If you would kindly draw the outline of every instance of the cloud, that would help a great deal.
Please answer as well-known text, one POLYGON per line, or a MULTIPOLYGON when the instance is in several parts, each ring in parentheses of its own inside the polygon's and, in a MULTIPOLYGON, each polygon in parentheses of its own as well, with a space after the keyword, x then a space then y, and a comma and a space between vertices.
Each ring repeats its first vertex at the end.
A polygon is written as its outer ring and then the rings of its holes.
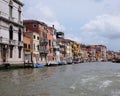
POLYGON ((27 8, 24 8, 24 19, 31 19, 38 20, 44 22, 50 26, 54 24, 56 29, 60 31, 64 30, 65 29, 63 25, 60 24, 56 17, 55 11, 54 13, 53 10, 45 4, 38 0, 36 0, 34 1, 29 2, 28 0, 29 4, 27 4, 27 1, 23 2, 27 5, 25 7, 27 8), (32 5, 36 4, 35 5, 35 6, 32 5), (35 3, 36 2, 38 3, 35 3))
POLYGON ((67 34, 66 34, 65 38, 70 39, 79 43, 81 43, 82 39, 81 41, 81 38, 71 33, 67 34))
POLYGON ((91 37, 92 35, 97 36, 104 37, 108 39, 119 39, 120 37, 120 15, 115 16, 109 15, 104 15, 100 16, 97 16, 95 20, 92 20, 86 24, 81 28, 84 33, 88 32, 86 33, 89 34, 91 37))
POLYGON ((114 50, 118 51, 116 50, 119 50, 120 46, 119 44, 120 40, 120 15, 100 15, 102 16, 97 16, 95 19, 90 21, 81 27, 81 33, 80 35, 82 39, 81 39, 83 43, 88 44, 102 44, 107 45, 108 49, 114 50))
POLYGON ((96 2, 101 2, 105 0, 92 0, 96 2))

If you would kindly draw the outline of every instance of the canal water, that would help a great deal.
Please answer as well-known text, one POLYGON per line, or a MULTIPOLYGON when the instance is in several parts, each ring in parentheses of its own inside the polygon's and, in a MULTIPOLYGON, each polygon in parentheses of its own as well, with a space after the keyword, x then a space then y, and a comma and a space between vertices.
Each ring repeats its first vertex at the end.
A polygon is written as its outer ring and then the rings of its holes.
POLYGON ((69 65, 60 66, 52 67, 48 67, 31 69, 27 69, 7 70, 0 70, 0 96, 120 96, 120 63, 100 62, 96 62, 92 63, 85 63, 69 65))

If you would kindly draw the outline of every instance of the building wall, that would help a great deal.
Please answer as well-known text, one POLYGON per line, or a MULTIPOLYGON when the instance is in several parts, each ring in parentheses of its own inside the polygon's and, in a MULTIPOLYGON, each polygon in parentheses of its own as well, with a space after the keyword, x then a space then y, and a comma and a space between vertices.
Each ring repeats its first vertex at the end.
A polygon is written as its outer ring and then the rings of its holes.
MULTIPOLYGON (((0 0, 0 6, 2 7, 0 8, 0 14, 5 17, 4 18, 9 19, 9 3, 11 3, 9 2, 10 0, 0 0)), ((18 10, 20 6, 22 11, 22 6, 24 5, 22 3, 21 4, 19 4, 13 1, 17 1, 17 0, 11 0, 12 1, 12 6, 14 7, 12 9, 13 9, 12 19, 14 22, 18 23, 19 20, 18 20, 18 10), (22 5, 21 4, 22 4, 22 5)), ((22 16, 21 16, 21 21, 22 21, 22 16)), ((21 2, 20 0, 19 1, 21 2)))
MULTIPOLYGON (((24 5, 20 2, 21 3, 13 2, 17 0, 12 1, 12 16, 10 19, 9 12, 9 0, 0 0, 0 36, 2 41, 0 43, 0 51, 1 49, 0 54, 1 54, 0 57, 0 64, 7 63, 14 64, 18 64, 23 63, 23 47, 22 49, 23 43, 23 29, 22 24, 23 23, 19 22, 18 17, 19 10, 18 12, 19 7, 21 7, 21 12, 22 10, 22 6, 24 5), (13 50, 13 55, 11 59, 10 56, 10 51, 9 36, 9 30, 10 24, 13 28, 13 40, 15 41, 13 45, 14 45, 13 50), (2 56, 3 46, 7 46, 5 47, 6 51, 6 60, 4 63, 3 60, 2 56), (18 42, 18 30, 21 29, 21 42, 18 42), (18 48, 20 48, 21 46, 21 58, 19 58, 19 53, 18 48), (20 43, 21 45, 18 44, 20 43)), ((22 22, 22 19, 21 20, 22 22)))

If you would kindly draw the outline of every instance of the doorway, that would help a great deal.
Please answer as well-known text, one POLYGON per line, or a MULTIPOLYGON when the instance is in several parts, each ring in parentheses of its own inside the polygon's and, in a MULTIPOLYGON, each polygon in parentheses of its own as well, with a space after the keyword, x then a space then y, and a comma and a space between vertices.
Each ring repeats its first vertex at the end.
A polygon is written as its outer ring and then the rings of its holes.
POLYGON ((7 62, 6 61, 6 49, 4 45, 2 49, 2 53, 3 63, 7 62))

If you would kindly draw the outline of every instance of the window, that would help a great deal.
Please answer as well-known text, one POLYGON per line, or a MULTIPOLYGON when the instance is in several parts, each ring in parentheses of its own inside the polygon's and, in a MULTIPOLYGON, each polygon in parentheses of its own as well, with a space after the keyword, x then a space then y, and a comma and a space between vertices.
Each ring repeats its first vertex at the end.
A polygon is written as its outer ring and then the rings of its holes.
POLYGON ((30 49, 30 44, 28 44, 28 48, 30 49))
POLYGON ((51 40, 49 40, 49 46, 51 46, 51 40))
POLYGON ((39 45, 37 45, 37 51, 39 51, 39 45))
POLYGON ((24 48, 27 48, 27 44, 25 42, 24 44, 24 48))
POLYGON ((11 45, 10 50, 10 58, 14 57, 13 56, 13 47, 11 45))
POLYGON ((44 26, 44 30, 48 31, 47 28, 47 26, 44 26))
POLYGON ((50 49, 50 53, 52 53, 52 49, 50 49))
POLYGON ((13 8, 10 4, 9 9, 9 17, 12 18, 12 12, 13 8))
POLYGON ((18 11, 18 20, 20 23, 21 19, 21 6, 19 6, 18 11))
POLYGON ((34 45, 34 51, 35 49, 35 43, 34 45))
POLYGON ((21 11, 18 11, 18 20, 20 23, 21 19, 21 11))
POLYGON ((21 41, 21 29, 19 29, 18 34, 18 41, 21 41))
POLYGON ((11 25, 9 28, 9 39, 12 40, 13 40, 13 27, 11 25))
POLYGON ((37 40, 39 40, 39 37, 37 37, 37 40))
POLYGON ((34 39, 36 39, 36 36, 34 34, 34 39))
POLYGON ((47 35, 44 31, 43 36, 43 38, 47 38, 47 35))
POLYGON ((33 28, 37 28, 37 24, 33 24, 33 28))
POLYGON ((18 57, 21 58, 21 47, 18 47, 18 51, 19 51, 18 57))

